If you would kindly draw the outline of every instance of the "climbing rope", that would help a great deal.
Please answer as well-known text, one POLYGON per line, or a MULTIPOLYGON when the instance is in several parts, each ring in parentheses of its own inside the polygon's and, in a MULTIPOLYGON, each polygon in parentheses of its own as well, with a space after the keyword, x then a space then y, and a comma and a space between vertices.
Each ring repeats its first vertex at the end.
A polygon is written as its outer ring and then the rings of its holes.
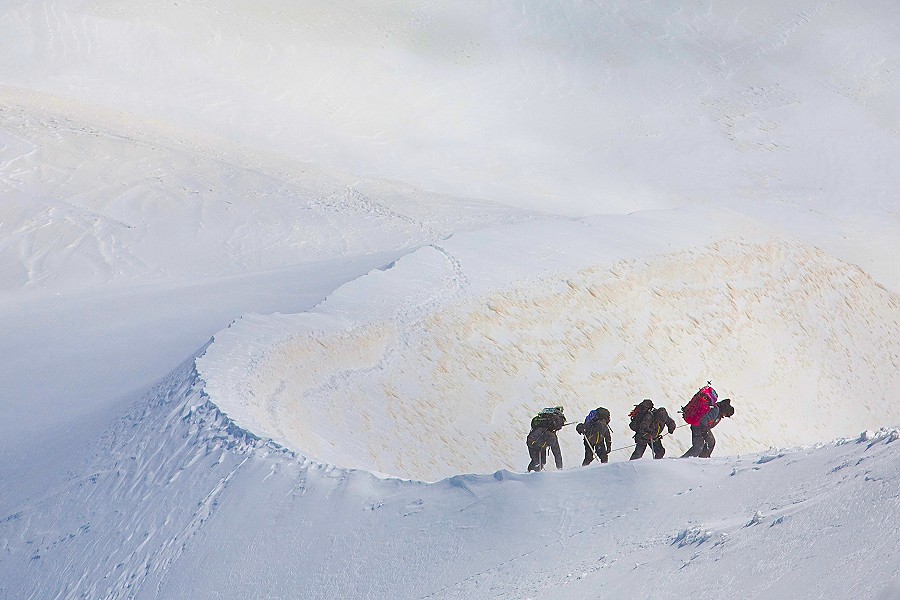
MULTIPOLYGON (((610 453, 618 451, 630 449, 635 447, 637 443, 611 450, 610 449, 610 453)), ((676 429, 688 426, 690 424, 676 425, 676 429)), ((671 434, 665 433, 657 439, 663 438, 671 434)))

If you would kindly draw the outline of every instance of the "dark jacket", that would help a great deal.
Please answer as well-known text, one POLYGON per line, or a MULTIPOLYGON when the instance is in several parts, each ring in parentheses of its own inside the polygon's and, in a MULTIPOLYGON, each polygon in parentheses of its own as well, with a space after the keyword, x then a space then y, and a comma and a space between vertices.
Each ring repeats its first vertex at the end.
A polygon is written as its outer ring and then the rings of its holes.
POLYGON ((556 432, 562 429, 565 424, 565 416, 560 413, 539 414, 540 420, 537 416, 532 421, 532 428, 527 437, 526 443, 530 447, 536 446, 543 447, 556 443, 557 438, 556 432))
POLYGON ((676 423, 667 413, 665 408, 661 407, 647 413, 640 422, 634 437, 635 440, 644 440, 648 441, 660 439, 662 437, 664 430, 668 429, 669 434, 673 433, 676 427, 676 423))
POLYGON ((527 437, 526 442, 529 447, 544 447, 551 444, 557 440, 556 431, 539 427, 531 430, 527 437))
POLYGON ((701 417, 699 425, 701 428, 711 429, 717 425, 721 421, 720 408, 718 404, 716 404, 704 415, 701 417))
POLYGON ((527 437, 526 441, 531 461, 528 466, 528 471, 543 471, 547 449, 551 451, 554 457, 557 470, 563 468, 563 461, 558 439, 557 432, 565 425, 565 416, 559 413, 548 415, 540 415, 542 419, 533 419, 532 428, 527 437))
POLYGON ((584 436, 592 448, 596 447, 603 442, 603 446, 608 452, 611 447, 611 434, 608 421, 597 419, 577 425, 576 430, 584 436))

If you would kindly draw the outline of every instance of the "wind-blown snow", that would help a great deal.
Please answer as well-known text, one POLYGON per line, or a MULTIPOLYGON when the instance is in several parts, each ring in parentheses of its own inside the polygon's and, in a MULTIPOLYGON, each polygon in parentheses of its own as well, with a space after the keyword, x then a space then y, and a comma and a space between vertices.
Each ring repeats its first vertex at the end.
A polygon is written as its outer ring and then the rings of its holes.
POLYGON ((235 427, 207 400, 189 361, 164 381, 93 445, 82 469, 51 494, 33 498, 0 520, 1 593, 11 598, 326 598, 578 598, 586 595, 651 597, 661 589, 674 596, 690 595, 700 586, 711 595, 747 598, 895 598, 889 582, 895 577, 896 532, 899 431, 889 428, 832 444, 709 460, 619 462, 599 467, 533 475, 500 470, 487 475, 460 475, 432 484, 376 478, 369 473, 339 469, 308 461, 235 427))
MULTIPOLYGON (((340 2, 0 1, 0 377, 0 598, 547 598, 691 596, 750 598, 897 598, 897 432, 900 386, 900 112, 900 5, 886 1, 705 2, 340 2), (624 462, 630 441, 623 416, 647 395, 674 412, 708 378, 738 411, 715 429, 720 443, 712 460, 624 462), (573 421, 600 403, 613 409, 613 464, 524 475, 526 426, 534 410, 559 403, 573 421)), ((582 441, 569 427, 560 434, 567 468, 580 463, 582 441)), ((684 427, 665 439, 670 458, 684 449, 689 435, 684 427)))
MULTIPOLYGON (((900 298, 875 284, 867 275, 814 249, 773 242, 758 244, 726 242, 649 259, 624 261, 541 278, 473 298, 468 289, 482 287, 480 268, 495 274, 491 260, 452 259, 455 239, 403 258, 396 267, 342 288, 315 311, 301 315, 246 318, 219 336, 198 363, 212 401, 239 423, 301 453, 341 465, 434 481, 458 472, 485 472, 496 466, 516 470, 524 466, 523 441, 531 415, 544 406, 564 405, 571 420, 578 420, 597 404, 611 408, 617 447, 628 442, 627 413, 645 395, 675 412, 707 378, 721 373, 720 393, 732 397, 738 416, 720 426, 720 452, 741 453, 830 439, 900 419, 900 346, 900 298), (357 323, 346 315, 365 315, 367 306, 378 316, 357 323), (385 290, 389 301, 373 297, 373 290, 385 290)), ((563 436, 564 452, 572 463, 580 460, 580 436, 563 436)), ((687 430, 667 442, 680 455, 691 443, 687 430)), ((517 266, 529 269, 522 254, 517 266)))

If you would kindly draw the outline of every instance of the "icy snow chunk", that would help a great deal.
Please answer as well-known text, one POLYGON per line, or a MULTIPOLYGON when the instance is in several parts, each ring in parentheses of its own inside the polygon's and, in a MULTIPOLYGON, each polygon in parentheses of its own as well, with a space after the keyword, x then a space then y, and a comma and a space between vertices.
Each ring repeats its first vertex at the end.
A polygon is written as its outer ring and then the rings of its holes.
POLYGON ((784 457, 786 455, 782 452, 778 452, 773 454, 764 454, 757 460, 757 464, 764 464, 771 461, 784 457))
POLYGON ((674 538, 672 544, 676 544, 679 548, 690 545, 699 545, 709 540, 714 534, 714 532, 697 527, 693 527, 680 531, 674 538))

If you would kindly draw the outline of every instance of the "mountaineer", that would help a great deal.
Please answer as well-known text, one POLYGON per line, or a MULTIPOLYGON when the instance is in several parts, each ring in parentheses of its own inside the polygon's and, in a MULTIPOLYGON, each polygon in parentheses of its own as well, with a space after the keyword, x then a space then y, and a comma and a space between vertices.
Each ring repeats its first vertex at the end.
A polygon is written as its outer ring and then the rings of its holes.
POLYGON ((629 414, 631 418, 630 427, 634 431, 635 447, 630 459, 634 460, 642 457, 648 445, 652 448, 654 459, 662 459, 666 452, 661 440, 667 428, 669 434, 673 433, 676 427, 674 420, 669 416, 665 408, 655 408, 650 399, 645 399, 629 414))
POLYGON ((548 445, 553 454, 557 470, 563 468, 563 462, 558 440, 557 433, 565 424, 565 419, 562 406, 542 409, 531 421, 531 429, 526 441, 531 461, 528 466, 528 471, 542 471, 546 462, 548 445))
POLYGON ((583 423, 576 424, 576 431, 584 437, 585 456, 582 466, 586 466, 593 462, 595 455, 603 463, 607 463, 611 446, 610 413, 608 409, 599 407, 589 412, 583 423))
POLYGON ((709 385, 700 390, 682 410, 686 422, 691 425, 692 445, 681 457, 690 457, 709 458, 717 442, 711 430, 725 417, 732 417, 735 412, 730 399, 717 400, 717 393, 709 385))

